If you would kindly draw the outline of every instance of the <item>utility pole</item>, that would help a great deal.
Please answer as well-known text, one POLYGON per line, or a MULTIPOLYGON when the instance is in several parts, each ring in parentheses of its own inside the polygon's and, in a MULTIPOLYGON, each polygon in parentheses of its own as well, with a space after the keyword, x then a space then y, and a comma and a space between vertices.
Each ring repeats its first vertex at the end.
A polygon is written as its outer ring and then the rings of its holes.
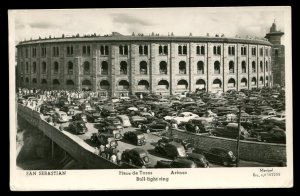
POLYGON ((241 105, 238 106, 239 111, 238 122, 238 130, 237 145, 237 156, 236 163, 236 167, 238 167, 239 163, 239 151, 240 137, 240 131, 241 117, 241 105))

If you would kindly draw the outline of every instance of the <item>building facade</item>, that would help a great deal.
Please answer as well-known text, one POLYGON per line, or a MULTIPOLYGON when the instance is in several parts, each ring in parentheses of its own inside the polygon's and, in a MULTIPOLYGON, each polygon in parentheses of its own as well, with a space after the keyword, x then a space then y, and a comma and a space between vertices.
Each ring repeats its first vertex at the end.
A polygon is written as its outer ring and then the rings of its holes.
POLYGON ((125 36, 114 32, 111 36, 65 37, 33 40, 21 42, 17 46, 17 59, 18 79, 20 87, 49 89, 93 90, 111 96, 126 96, 139 92, 143 92, 163 94, 175 94, 187 91, 193 91, 204 88, 208 91, 226 91, 232 89, 236 90, 256 88, 266 86, 272 86, 272 44, 265 40, 218 37, 204 37, 188 36, 184 37, 174 36, 133 36, 125 36))
POLYGON ((277 84, 281 86, 285 86, 285 46, 281 44, 281 37, 285 34, 276 28, 275 20, 270 29, 270 32, 265 36, 272 45, 272 51, 271 55, 273 60, 272 62, 273 82, 275 84, 277 84))

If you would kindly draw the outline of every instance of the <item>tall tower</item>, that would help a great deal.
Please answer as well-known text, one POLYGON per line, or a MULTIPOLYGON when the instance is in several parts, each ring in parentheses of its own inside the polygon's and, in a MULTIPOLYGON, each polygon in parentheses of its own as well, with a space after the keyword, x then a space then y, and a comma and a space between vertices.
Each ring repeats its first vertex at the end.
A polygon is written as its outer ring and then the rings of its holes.
POLYGON ((267 38, 269 42, 273 44, 272 47, 272 54, 271 52, 272 58, 272 70, 273 76, 272 81, 273 79, 273 84, 277 84, 281 86, 285 86, 285 55, 284 51, 285 49, 284 45, 281 44, 281 38, 284 34, 284 32, 281 32, 279 29, 278 31, 274 19, 274 23, 272 25, 270 29, 270 32, 266 34, 265 38, 267 38))

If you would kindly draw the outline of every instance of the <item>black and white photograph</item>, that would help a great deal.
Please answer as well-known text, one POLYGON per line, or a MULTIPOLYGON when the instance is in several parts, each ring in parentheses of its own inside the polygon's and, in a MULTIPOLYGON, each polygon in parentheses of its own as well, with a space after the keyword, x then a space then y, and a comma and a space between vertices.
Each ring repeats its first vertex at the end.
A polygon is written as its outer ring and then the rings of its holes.
POLYGON ((292 70, 291 51, 291 7, 268 6, 264 7, 219 7, 165 8, 58 9, 8 10, 9 21, 10 143, 10 190, 117 190, 140 189, 241 188, 287 188, 293 186, 292 70))

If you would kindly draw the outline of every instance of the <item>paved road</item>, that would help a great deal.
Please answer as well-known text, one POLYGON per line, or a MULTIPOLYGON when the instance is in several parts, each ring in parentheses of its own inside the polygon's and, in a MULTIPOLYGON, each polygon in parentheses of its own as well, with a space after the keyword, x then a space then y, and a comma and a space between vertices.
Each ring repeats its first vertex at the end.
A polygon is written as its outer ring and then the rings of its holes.
MULTIPOLYGON (((157 161, 162 160, 172 160, 159 154, 154 152, 154 148, 157 141, 162 138, 157 136, 150 133, 149 134, 145 133, 144 133, 146 140, 146 145, 141 146, 137 146, 126 142, 122 140, 118 141, 118 145, 117 149, 122 152, 127 149, 131 149, 137 147, 142 148, 148 151, 150 161, 151 163, 146 167, 153 167, 156 163, 157 161)), ((91 123, 87 122, 86 125, 88 129, 87 133, 80 135, 76 135, 83 140, 88 144, 94 147, 96 147, 91 141, 90 139, 92 135, 92 133, 96 133, 98 132, 99 124, 97 123, 91 123)), ((245 161, 241 160, 239 163, 239 167, 271 167, 275 165, 253 162, 245 161)), ((122 136, 125 132, 130 131, 136 130, 139 128, 128 127, 130 128, 124 128, 121 132, 122 136)), ((65 131, 69 131, 67 127, 68 127, 69 122, 65 123, 62 123, 63 126, 65 131)), ((210 167, 223 167, 225 166, 210 163, 210 167)), ((77 114, 80 111, 76 111, 77 114)), ((71 116, 70 119, 71 121, 71 116)), ((58 124, 57 127, 59 126, 58 124)))

